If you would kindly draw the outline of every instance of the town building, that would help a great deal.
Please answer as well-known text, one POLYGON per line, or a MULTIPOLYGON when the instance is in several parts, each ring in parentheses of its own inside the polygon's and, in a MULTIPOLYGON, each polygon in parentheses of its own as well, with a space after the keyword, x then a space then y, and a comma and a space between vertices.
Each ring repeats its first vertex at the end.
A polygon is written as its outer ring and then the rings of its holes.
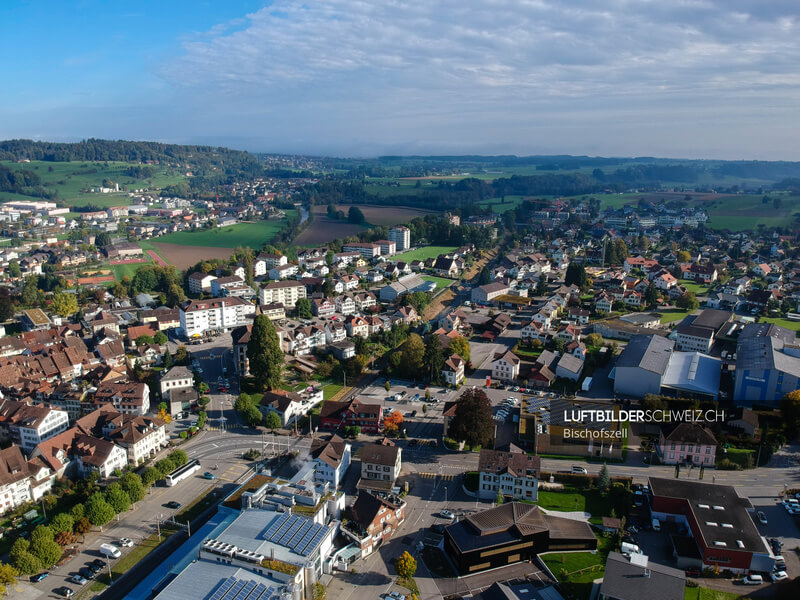
POLYGON ((46 406, 36 406, 12 400, 1 400, 0 405, 0 440, 16 444, 26 453, 30 453, 38 444, 67 430, 69 423, 69 417, 66 411, 54 409, 46 406))
POLYGON ((361 432, 375 434, 379 433, 382 427, 382 406, 378 404, 366 404, 357 399, 341 402, 329 400, 323 404, 320 414, 320 429, 338 430, 350 426, 357 426, 361 428, 361 432))
POLYGON ((518 377, 521 361, 516 355, 509 351, 495 354, 492 363, 492 380, 504 382, 512 382, 518 377))
POLYGON ((381 255, 381 246, 375 243, 348 243, 343 245, 342 251, 346 253, 351 252, 357 252, 364 258, 370 260, 381 255))
POLYGON ((661 462, 668 465, 679 464, 686 464, 695 466, 714 467, 717 445, 716 438, 708 428, 695 423, 683 422, 676 425, 662 425, 656 451, 661 462))
POLYGON ((210 334, 228 331, 236 327, 248 324, 249 316, 255 313, 256 306, 240 298, 231 297, 205 300, 191 300, 180 306, 180 328, 184 336, 188 338, 199 337, 210 334))
POLYGON ((759 572, 772 572, 774 565, 774 559, 755 525, 752 513, 754 509, 749 499, 738 496, 734 486, 705 483, 683 479, 649 477, 652 518, 683 528, 687 531, 687 536, 672 536, 673 554, 680 568, 691 566, 728 570, 734 573, 759 572))
POLYGON ((310 456, 315 465, 314 478, 316 482, 328 482, 332 489, 338 489, 350 465, 352 452, 352 445, 335 434, 328 440, 315 437, 312 442, 310 456))
POLYGON ((402 467, 402 449, 385 439, 383 443, 370 443, 363 445, 361 453, 361 479, 358 484, 359 489, 372 489, 386 492, 391 490, 400 474, 402 467))
POLYGON ((406 504, 400 497, 392 494, 379 497, 361 489, 355 502, 350 510, 350 518, 341 530, 346 536, 354 541, 360 549, 359 557, 364 558, 390 539, 404 521, 406 504))
POLYGON ((198 271, 191 274, 187 277, 189 292, 196 295, 199 295, 203 293, 211 293, 211 285, 213 281, 217 279, 216 276, 198 271))
POLYGON ((750 407, 756 404, 778 408, 781 400, 785 394, 800 388, 800 351, 795 340, 795 332, 769 323, 747 324, 742 330, 737 341, 734 400, 737 404, 750 407))
POLYGON ((686 576, 683 570, 651 562, 647 556, 642 554, 632 554, 626 555, 613 551, 608 554, 598 598, 602 600, 639 600, 643 599, 662 600, 681 600, 685 598, 686 576))
POLYGON ((508 451, 485 449, 480 450, 478 473, 479 471, 478 494, 481 499, 495 500, 500 493, 505 497, 534 501, 538 500, 538 479, 540 471, 540 457, 529 455, 521 449, 511 444, 508 451))
POLYGON ((276 303, 280 303, 286 308, 293 309, 298 299, 307 297, 307 291, 305 285, 296 281, 275 281, 262 286, 259 290, 259 303, 263 305, 276 303))
POLYGON ((486 304, 490 302, 495 298, 509 293, 509 286, 501 282, 495 282, 473 288, 471 292, 471 300, 473 303, 486 304))
POLYGON ((411 249, 411 234, 409 228, 402 225, 390 227, 388 234, 388 239, 396 244, 396 248, 397 252, 402 252, 411 249))
POLYGON ((162 375, 160 382, 160 390, 162 398, 166 398, 170 390, 175 389, 192 388, 194 385, 194 375, 187 367, 181 366, 174 366, 162 375))
POLYGON ((0 450, 0 515, 5 513, 29 502, 38 502, 45 493, 51 490, 54 478, 52 472, 39 458, 26 459, 23 455, 19 446, 13 445, 0 450))
POLYGON ((105 382, 98 387, 94 397, 95 404, 106 402, 112 404, 118 412, 127 415, 146 415, 150 410, 150 389, 145 383, 125 382, 105 382))
POLYGON ((492 569, 519 562, 536 560, 537 555, 544 552, 563 550, 594 550, 597 546, 597 539, 588 523, 543 513, 537 505, 509 502, 491 509, 474 513, 445 528, 444 539, 444 549, 461 575, 492 569))
POLYGON ((449 386, 459 386, 463 381, 465 377, 465 362, 458 354, 453 354, 448 358, 446 359, 443 365, 441 373, 442 378, 449 386))

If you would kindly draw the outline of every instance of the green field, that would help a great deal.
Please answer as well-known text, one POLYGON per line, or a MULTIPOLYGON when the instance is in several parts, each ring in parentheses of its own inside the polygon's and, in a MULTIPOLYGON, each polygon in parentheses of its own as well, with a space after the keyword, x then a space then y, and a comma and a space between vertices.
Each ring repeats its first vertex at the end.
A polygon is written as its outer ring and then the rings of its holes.
MULTIPOLYGON (((157 242, 190 246, 197 246, 223 248, 235 248, 241 246, 248 246, 256 250, 260 249, 274 238, 276 234, 282 230, 286 223, 285 219, 279 220, 261 221, 250 223, 242 223, 226 227, 209 229, 193 232, 177 232, 157 238, 157 242)), ((291 216, 292 210, 287 210, 287 215, 291 216)))
POLYGON ((709 290, 709 286, 698 284, 693 281, 689 280, 680 280, 679 283, 682 287, 685 287, 687 291, 691 291, 698 297, 707 295, 709 290))
POLYGON ((437 290, 442 289, 452 284, 454 281, 451 279, 440 277, 424 275, 422 278, 423 280, 428 281, 435 282, 437 286, 437 290))
POLYGON ((671 323, 682 319, 693 312, 693 311, 684 310, 680 309, 668 309, 664 310, 655 311, 662 315, 660 323, 664 324, 671 323))
POLYGON ((427 246, 415 250, 396 255, 393 258, 397 260, 408 262, 415 260, 426 260, 429 258, 435 258, 442 254, 453 252, 457 247, 445 246, 427 246))
MULTIPOLYGON (((150 166, 154 172, 152 177, 145 179, 136 179, 123 173, 129 167, 134 163, 116 162, 93 162, 89 161, 57 162, 33 161, 29 163, 20 163, 3 160, 0 164, 15 170, 31 170, 39 176, 45 188, 58 194, 54 201, 62 202, 68 206, 84 206, 90 204, 104 207, 130 204, 126 193, 114 194, 84 193, 84 189, 101 186, 104 179, 109 179, 129 191, 137 189, 159 189, 165 186, 178 183, 186 179, 184 174, 173 169, 157 165, 150 166)), ((16 194, 2 193, 0 199, 4 200, 21 199, 30 199, 30 197, 16 194)))
MULTIPOLYGON (((116 280, 118 281, 127 276, 132 278, 140 267, 145 265, 152 264, 149 259, 148 262, 131 264, 107 265, 112 270, 116 280)), ((148 258, 146 254, 144 258, 148 258)))
POLYGON ((795 331, 800 331, 800 321, 789 321, 788 319, 776 317, 760 317, 760 322, 774 323, 779 326, 795 331))
POLYGON ((494 198, 483 200, 477 203, 478 205, 491 207, 492 211, 495 213, 501 214, 515 208, 521 204, 524 196, 510 195, 505 197, 505 199, 498 198, 494 198))
POLYGON ((685 591, 684 600, 735 600, 744 597, 737 593, 714 590, 700 587, 694 588, 685 587, 685 591))

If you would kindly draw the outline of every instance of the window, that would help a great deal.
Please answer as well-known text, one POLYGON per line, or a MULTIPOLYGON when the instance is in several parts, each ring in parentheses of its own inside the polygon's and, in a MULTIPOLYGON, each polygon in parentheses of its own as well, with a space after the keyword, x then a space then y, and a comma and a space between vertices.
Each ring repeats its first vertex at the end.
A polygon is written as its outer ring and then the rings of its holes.
POLYGON ((708 454, 712 453, 711 452, 711 448, 712 447, 708 446, 707 445, 705 453, 708 454))
POLYGON ((674 454, 675 453, 671 452, 669 453, 669 457, 671 460, 674 459, 674 454))
POLYGON ((681 448, 680 449, 681 451, 685 451, 686 447, 686 445, 685 444, 681 444, 681 448))
POLYGON ((672 444, 671 442, 670 448, 671 450, 675 450, 676 445, 675 445, 674 441, 672 444))

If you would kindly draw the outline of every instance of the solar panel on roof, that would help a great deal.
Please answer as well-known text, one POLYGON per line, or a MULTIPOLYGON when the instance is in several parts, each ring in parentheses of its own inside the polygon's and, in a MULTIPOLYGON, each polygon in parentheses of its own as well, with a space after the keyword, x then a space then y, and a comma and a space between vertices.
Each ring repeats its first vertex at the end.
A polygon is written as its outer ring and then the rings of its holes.
POLYGON ((285 545, 289 547, 293 547, 311 528, 314 524, 313 521, 306 519, 302 525, 294 534, 288 541, 285 545))
POLYGON ((236 579, 232 577, 227 577, 220 585, 216 591, 212 596, 210 600, 220 600, 225 594, 234 584, 236 581, 236 579))
POLYGON ((256 588, 256 582, 251 580, 247 582, 244 588, 236 596, 235 600, 246 600, 250 596, 252 591, 256 588))
POLYGON ((269 540, 288 519, 290 515, 285 513, 273 521, 273 522, 264 535, 265 539, 269 540))
POLYGON ((244 587, 245 582, 241 580, 235 580, 234 585, 222 596, 222 600, 233 600, 241 589, 244 587))
POLYGON ((251 596, 252 600, 258 600, 262 598, 267 589, 266 585, 262 583, 259 583, 252 592, 251 596))
POLYGON ((323 538, 325 534, 325 530, 323 530, 318 532, 314 537, 305 547, 301 553, 303 556, 307 556, 319 543, 323 538))
POLYGON ((296 552, 300 553, 300 552, 312 538, 315 532, 314 527, 307 532, 304 536, 293 548, 296 552))
POLYGON ((292 538, 303 525, 305 521, 299 518, 290 524, 292 525, 281 535, 281 537, 277 540, 280 545, 288 545, 288 541, 292 538))
POLYGON ((286 532, 293 524, 297 518, 294 514, 288 518, 276 532, 271 536, 271 540, 275 541, 282 537, 286 532))

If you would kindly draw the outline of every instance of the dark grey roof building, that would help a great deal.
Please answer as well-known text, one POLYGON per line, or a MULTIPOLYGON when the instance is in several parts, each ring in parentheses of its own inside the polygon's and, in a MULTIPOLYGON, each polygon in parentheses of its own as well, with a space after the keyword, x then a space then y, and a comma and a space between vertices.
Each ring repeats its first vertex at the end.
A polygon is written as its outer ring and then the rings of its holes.
POLYGON ((672 340, 656 335, 635 335, 630 341, 617 360, 614 372, 614 388, 616 393, 636 397, 641 397, 649 393, 659 394, 662 379, 667 369, 674 345, 672 340))
POLYGON ((685 575, 683 571, 648 561, 645 555, 633 555, 629 558, 617 552, 610 552, 607 559, 603 581, 600 591, 600 599, 605 600, 640 600, 645 598, 649 600, 683 600, 685 592, 685 575))

